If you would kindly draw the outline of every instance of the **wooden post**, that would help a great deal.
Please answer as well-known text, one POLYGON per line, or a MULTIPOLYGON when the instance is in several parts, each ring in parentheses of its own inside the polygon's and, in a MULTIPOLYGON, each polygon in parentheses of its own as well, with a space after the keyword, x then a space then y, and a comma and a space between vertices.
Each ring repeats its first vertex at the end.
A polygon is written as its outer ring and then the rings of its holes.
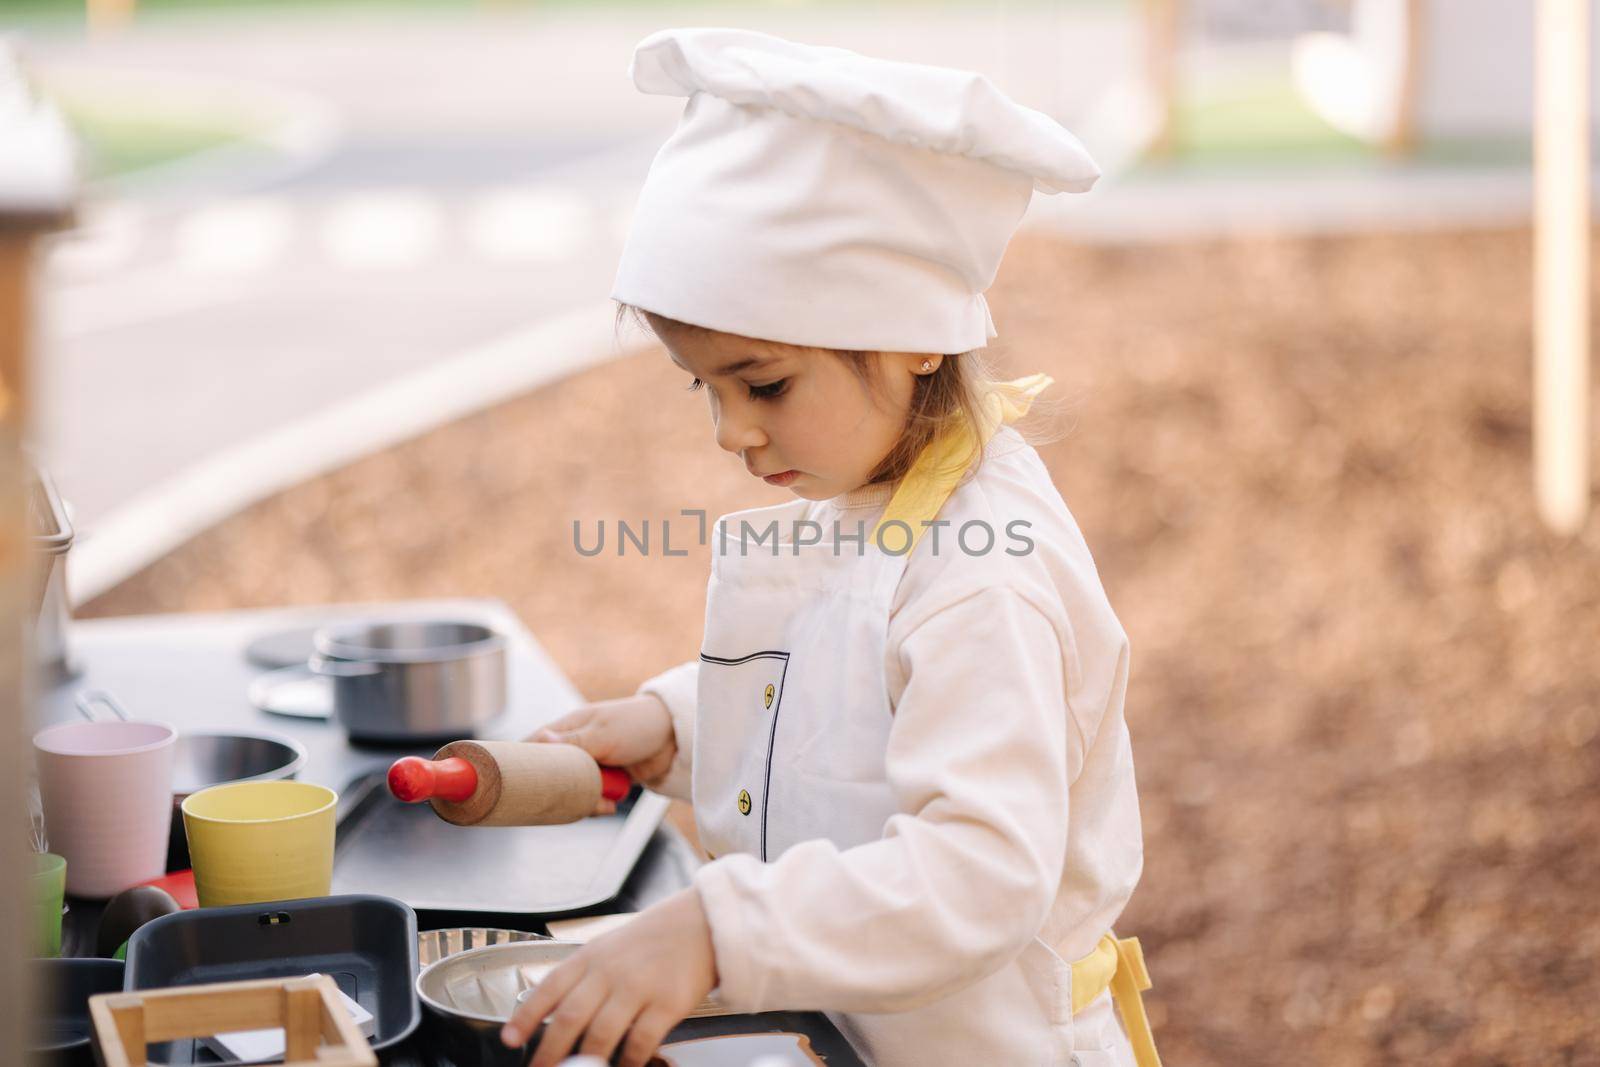
POLYGON ((1147 90, 1156 105, 1158 116, 1156 127, 1147 150, 1149 155, 1160 158, 1170 157, 1176 149, 1175 115, 1179 93, 1179 56, 1182 38, 1183 0, 1144 0, 1145 49, 1147 90))
POLYGON ((30 951, 25 922, 27 889, 34 863, 15 814, 24 811, 22 741, 27 735, 27 704, 31 689, 31 660, 25 632, 37 614, 31 594, 35 561, 25 496, 26 464, 21 450, 29 423, 28 356, 30 313, 30 270, 36 237, 65 223, 74 186, 71 148, 64 124, 32 96, 13 52, 0 47, 0 166, 0 811, 12 823, 0 829, 0 1051, 24 1048, 32 1012, 24 962, 30 951))
POLYGON ((1431 31, 1426 11, 1428 0, 1402 0, 1405 6, 1402 31, 1404 35, 1403 51, 1395 111, 1392 123, 1381 146, 1385 154, 1391 157, 1410 155, 1416 148, 1419 101, 1421 93, 1423 57, 1427 54, 1424 37, 1431 31))
POLYGON ((86 0, 86 12, 88 28, 91 35, 101 35, 120 31, 132 21, 136 10, 136 0, 86 0))
POLYGON ((1590 235, 1589 0, 1539 0, 1536 13, 1535 252, 1533 443, 1537 505, 1541 518, 1556 533, 1570 537, 1581 531, 1589 512, 1589 301, 1590 235))
MULTIPOLYGON (((31 241, 24 232, 0 231, 0 617, 6 625, 0 636, 0 737, 0 781, 5 782, 4 808, 10 812, 25 801, 16 785, 24 773, 18 740, 26 735, 23 721, 25 652, 20 624, 28 559, 23 507, 20 438, 26 412, 24 380, 28 262, 31 241)), ((22 1008, 26 947, 23 903, 26 886, 22 838, 9 826, 0 835, 0 973, 0 1048, 24 1048, 24 1024, 29 1013, 22 1008)))

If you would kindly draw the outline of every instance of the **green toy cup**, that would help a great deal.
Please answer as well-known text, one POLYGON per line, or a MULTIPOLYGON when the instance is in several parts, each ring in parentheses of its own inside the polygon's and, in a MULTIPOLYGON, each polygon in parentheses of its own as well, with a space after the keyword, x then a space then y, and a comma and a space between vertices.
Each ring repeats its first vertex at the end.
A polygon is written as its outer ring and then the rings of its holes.
POLYGON ((62 856, 50 853, 36 853, 34 870, 30 888, 30 899, 33 910, 34 956, 54 958, 60 956, 65 883, 66 861, 62 856))

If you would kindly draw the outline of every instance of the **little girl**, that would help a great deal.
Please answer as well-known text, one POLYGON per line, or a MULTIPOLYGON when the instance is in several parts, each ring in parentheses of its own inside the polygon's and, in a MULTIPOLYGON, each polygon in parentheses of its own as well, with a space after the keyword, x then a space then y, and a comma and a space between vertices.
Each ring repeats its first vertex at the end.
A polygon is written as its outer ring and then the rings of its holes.
POLYGON ((654 790, 692 802, 701 843, 712 857, 685 890, 590 944, 548 975, 504 1029, 513 1046, 547 1022, 533 1065, 551 1067, 572 1050, 638 1066, 710 991, 732 1011, 824 1010, 870 1065, 1157 1067, 1138 991, 1148 986, 1137 944, 1110 934, 1142 871, 1141 831, 1124 706, 1129 641, 1107 601, 1085 542, 1037 453, 1012 426, 1049 378, 989 381, 978 351, 996 334, 983 296, 1033 192, 1087 191, 1099 173, 1077 140, 1050 118, 1012 102, 975 73, 890 62, 733 29, 662 31, 639 44, 630 73, 642 91, 688 97, 679 126, 651 164, 612 295, 649 326, 710 402, 716 443, 796 500, 723 516, 714 529, 702 654, 644 683, 635 697, 591 704, 553 723, 535 739, 576 743, 654 790))

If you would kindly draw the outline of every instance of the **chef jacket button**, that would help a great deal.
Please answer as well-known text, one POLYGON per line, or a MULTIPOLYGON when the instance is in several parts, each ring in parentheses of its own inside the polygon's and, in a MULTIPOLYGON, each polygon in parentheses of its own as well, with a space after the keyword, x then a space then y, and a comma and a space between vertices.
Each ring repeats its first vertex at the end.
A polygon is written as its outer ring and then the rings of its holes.
POLYGON ((738 796, 738 809, 742 815, 749 816, 752 806, 752 800, 750 795, 747 790, 741 790, 738 796))
POLYGON ((765 708, 770 709, 775 695, 775 687, 770 683, 766 685, 764 693, 764 704, 765 708))

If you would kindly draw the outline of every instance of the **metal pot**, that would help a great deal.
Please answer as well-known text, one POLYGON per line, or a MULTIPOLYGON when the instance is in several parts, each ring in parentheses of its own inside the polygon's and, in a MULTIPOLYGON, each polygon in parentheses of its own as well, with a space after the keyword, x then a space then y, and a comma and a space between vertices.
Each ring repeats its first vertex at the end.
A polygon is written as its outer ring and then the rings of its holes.
POLYGON ((422 969, 416 981, 416 991, 425 1011, 432 1019, 436 1044, 456 1062, 485 1064, 489 1067, 520 1067, 530 1059, 544 1028, 541 1023, 524 1049, 509 1049, 502 1044, 498 1035, 522 996, 535 987, 542 975, 583 947, 581 943, 550 940, 539 940, 492 945, 449 955, 422 969))
POLYGON ((399 621, 321 628, 314 637, 309 670, 332 681, 334 715, 354 740, 399 741, 467 737, 503 712, 506 704, 507 658, 505 637, 485 625, 469 622, 441 621, 399 621))
POLYGON ((73 677, 78 673, 70 658, 68 631, 71 615, 66 586, 66 560, 75 536, 67 510, 49 474, 34 463, 28 503, 33 533, 34 563, 30 593, 37 612, 32 641, 34 662, 39 684, 45 687, 55 686, 73 677))

